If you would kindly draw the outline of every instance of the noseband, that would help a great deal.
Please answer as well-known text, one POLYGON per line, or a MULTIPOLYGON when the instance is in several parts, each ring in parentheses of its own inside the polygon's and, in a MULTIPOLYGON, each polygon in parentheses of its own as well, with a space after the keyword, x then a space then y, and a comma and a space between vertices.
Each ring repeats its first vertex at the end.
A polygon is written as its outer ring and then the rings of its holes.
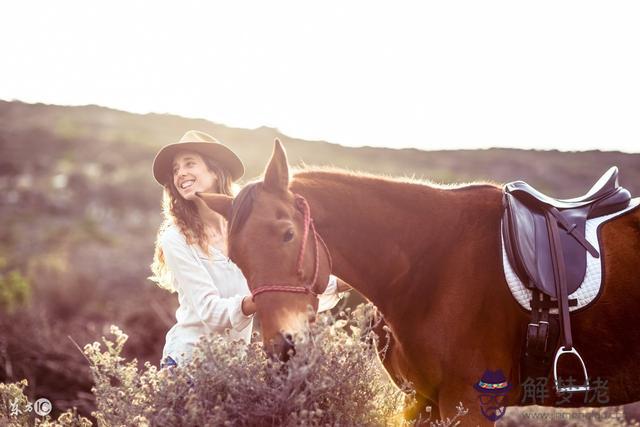
POLYGON ((332 271, 332 261, 330 253, 324 241, 315 228, 313 218, 311 218, 310 207, 306 200, 298 194, 294 194, 295 198, 294 203, 296 208, 303 214, 304 222, 304 228, 300 250, 298 256, 296 267, 299 281, 299 285, 293 285, 286 283, 266 283, 259 286, 252 290, 253 297, 266 292, 277 292, 308 293, 317 296, 318 294, 315 290, 316 282, 318 277, 320 260, 319 256, 318 241, 322 244, 329 263, 329 271, 332 271), (314 273, 311 281, 306 284, 302 282, 304 273, 303 264, 306 246, 309 235, 310 230, 313 235, 315 257, 314 262, 314 273))

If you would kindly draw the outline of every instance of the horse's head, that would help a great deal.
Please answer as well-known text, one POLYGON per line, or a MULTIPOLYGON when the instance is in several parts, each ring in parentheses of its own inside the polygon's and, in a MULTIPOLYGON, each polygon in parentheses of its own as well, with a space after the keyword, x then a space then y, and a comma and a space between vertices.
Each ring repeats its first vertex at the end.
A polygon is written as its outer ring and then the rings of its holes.
POLYGON ((263 340, 268 351, 286 361, 290 350, 294 350, 291 334, 300 331, 315 314, 318 303, 317 295, 325 291, 331 268, 330 256, 320 236, 316 234, 307 200, 289 191, 289 170, 286 154, 280 142, 276 139, 273 154, 265 172, 264 180, 246 185, 235 199, 219 194, 200 194, 210 208, 226 216, 229 222, 229 256, 243 271, 253 295, 261 325, 263 340))

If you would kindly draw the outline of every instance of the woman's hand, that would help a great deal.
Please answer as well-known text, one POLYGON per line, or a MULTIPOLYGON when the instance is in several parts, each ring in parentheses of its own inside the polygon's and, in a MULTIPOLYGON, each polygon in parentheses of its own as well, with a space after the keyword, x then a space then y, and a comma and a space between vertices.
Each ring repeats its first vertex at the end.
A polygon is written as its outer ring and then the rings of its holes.
POLYGON ((248 295, 243 298, 241 308, 244 315, 247 316, 253 315, 256 312, 257 308, 252 295, 248 295))

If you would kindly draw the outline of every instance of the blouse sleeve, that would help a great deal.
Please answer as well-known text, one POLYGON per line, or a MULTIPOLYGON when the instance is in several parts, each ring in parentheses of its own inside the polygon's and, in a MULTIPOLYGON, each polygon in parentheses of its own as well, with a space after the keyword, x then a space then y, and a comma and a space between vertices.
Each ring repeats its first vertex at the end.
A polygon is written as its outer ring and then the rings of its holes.
POLYGON ((318 312, 320 312, 332 309, 340 300, 342 298, 342 294, 337 294, 337 279, 335 275, 330 275, 328 284, 326 289, 323 294, 318 295, 318 312))
POLYGON ((187 302, 205 325, 212 327, 215 332, 222 332, 226 329, 242 330, 247 326, 253 316, 245 316, 241 308, 244 295, 225 298, 221 297, 219 291, 199 257, 196 257, 180 232, 169 228, 163 235, 160 242, 167 266, 171 272, 178 287, 182 291, 187 302))

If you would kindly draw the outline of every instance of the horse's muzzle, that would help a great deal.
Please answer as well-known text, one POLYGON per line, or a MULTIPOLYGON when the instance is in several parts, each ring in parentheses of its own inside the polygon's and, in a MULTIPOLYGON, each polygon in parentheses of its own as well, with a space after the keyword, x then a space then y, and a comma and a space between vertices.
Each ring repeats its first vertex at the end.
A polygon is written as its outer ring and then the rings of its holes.
POLYGON ((295 353, 295 344, 293 340, 293 336, 289 333, 279 332, 274 338, 272 342, 272 354, 271 352, 272 357, 276 357, 283 362, 287 362, 295 353))

